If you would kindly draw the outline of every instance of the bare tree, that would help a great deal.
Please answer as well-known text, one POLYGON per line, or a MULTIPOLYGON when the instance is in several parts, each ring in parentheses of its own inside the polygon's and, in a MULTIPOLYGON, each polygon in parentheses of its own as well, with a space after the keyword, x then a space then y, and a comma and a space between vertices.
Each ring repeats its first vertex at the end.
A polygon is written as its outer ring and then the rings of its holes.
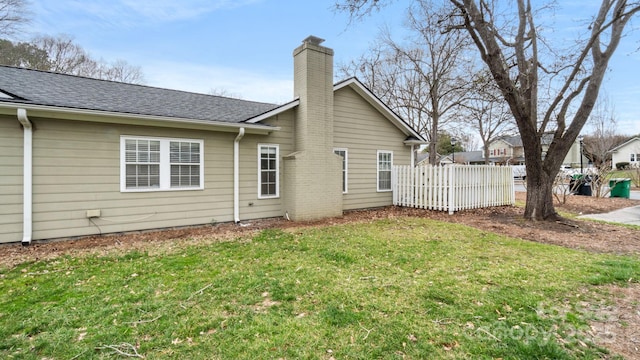
POLYGON ((0 64, 28 68, 107 80, 139 84, 144 83, 144 76, 141 68, 137 66, 132 66, 122 59, 110 64, 102 60, 96 60, 71 38, 64 35, 55 37, 49 36, 41 36, 34 39, 30 43, 24 42, 14 43, 8 40, 0 39, 0 64))
POLYGON ((429 115, 429 103, 425 100, 428 96, 428 82, 417 72, 412 70, 413 66, 408 59, 397 52, 385 42, 379 40, 377 44, 373 45, 366 54, 346 65, 339 66, 338 72, 343 76, 354 76, 360 79, 369 89, 386 103, 391 109, 409 122, 418 132, 422 134, 431 142, 430 135, 431 122, 429 115))
POLYGON ((440 28, 442 19, 433 13, 434 2, 427 0, 417 0, 408 13, 407 26, 413 36, 404 44, 395 40, 386 31, 381 34, 379 41, 370 52, 369 56, 361 58, 359 62, 342 68, 343 72, 363 78, 363 82, 376 94, 407 120, 429 140, 429 162, 434 165, 437 160, 438 133, 449 120, 453 119, 453 111, 459 107, 466 93, 466 83, 464 79, 470 75, 461 69, 464 64, 465 44, 472 45, 460 32, 441 32, 440 28))
POLYGON ((103 61, 100 61, 95 73, 89 76, 101 79, 135 84, 143 84, 145 81, 144 75, 141 67, 137 66, 131 65, 124 60, 116 60, 113 64, 108 64, 103 61))
POLYGON ((229 98, 239 99, 243 99, 241 94, 235 93, 232 92, 224 88, 213 88, 207 93, 210 95, 229 98))
POLYGON ((616 125, 615 110, 611 104, 609 98, 605 96, 600 98, 597 102, 587 123, 591 125, 592 131, 589 135, 585 136, 583 142, 583 152, 586 157, 589 158, 596 168, 610 167, 611 154, 609 150, 629 139, 629 137, 616 133, 616 125))
MULTIPOLYGON (((469 35, 509 106, 522 138, 527 172, 527 196, 525 218, 535 220, 555 220, 559 218, 553 204, 553 183, 564 158, 588 119, 597 99, 601 84, 611 58, 619 44, 626 26, 631 18, 640 10, 640 3, 624 0, 602 0, 598 11, 585 29, 587 37, 578 40, 574 49, 555 49, 541 37, 536 22, 540 15, 539 10, 532 7, 530 0, 518 0, 510 7, 492 0, 448 0, 454 9, 441 14, 455 23, 444 22, 439 28, 443 31, 456 32, 460 29, 469 35), (542 136, 551 131, 554 138, 543 157, 542 136), (543 85, 539 83, 544 80, 550 80, 543 85), (550 50, 544 55, 544 49, 550 50)), ((357 12, 359 16, 382 5, 386 1, 378 0, 348 0, 342 2, 342 6, 357 12)))
POLYGON ((10 36, 18 32, 23 25, 28 22, 27 0, 0 0, 0 35, 10 36))
POLYGON ((508 106, 490 75, 485 71, 479 71, 472 78, 467 101, 464 104, 462 111, 464 118, 464 124, 474 129, 477 133, 482 141, 485 163, 490 164, 490 156, 489 152, 491 144, 498 138, 506 133, 512 133, 515 129, 515 123, 508 106))
POLYGON ((81 46, 75 43, 71 37, 65 35, 61 35, 57 37, 47 36, 40 36, 33 39, 32 43, 39 48, 43 50, 48 54, 50 61, 50 66, 47 70, 55 72, 90 77, 90 74, 94 73, 98 67, 98 65, 81 46))
POLYGON ((575 56, 567 55, 553 59, 555 63, 545 66, 539 52, 539 37, 534 18, 535 13, 530 0, 518 0, 516 23, 513 33, 502 29, 496 22, 497 14, 489 0, 450 0, 458 10, 453 15, 460 18, 460 25, 472 38, 512 111, 523 141, 527 171, 527 201, 525 211, 525 218, 540 220, 553 220, 559 218, 553 206, 553 183, 562 162, 587 120, 595 104, 608 63, 618 45, 625 27, 632 16, 640 10, 639 4, 630 4, 623 0, 603 0, 599 11, 590 26, 590 35, 581 45, 575 56), (538 94, 541 68, 553 72, 556 78, 562 85, 545 109, 540 109, 538 94), (542 135, 554 128, 552 141, 543 159, 542 135), (573 107, 575 112, 569 113, 573 107))
POLYGON ((581 156, 586 156, 593 163, 594 167, 591 171, 593 177, 591 186, 593 194, 597 197, 604 197, 608 193, 605 186, 608 180, 606 176, 612 169, 610 150, 616 146, 626 141, 628 137, 616 133, 616 124, 615 111, 607 96, 603 96, 597 101, 595 106, 588 121, 593 130, 589 135, 584 137, 581 156))

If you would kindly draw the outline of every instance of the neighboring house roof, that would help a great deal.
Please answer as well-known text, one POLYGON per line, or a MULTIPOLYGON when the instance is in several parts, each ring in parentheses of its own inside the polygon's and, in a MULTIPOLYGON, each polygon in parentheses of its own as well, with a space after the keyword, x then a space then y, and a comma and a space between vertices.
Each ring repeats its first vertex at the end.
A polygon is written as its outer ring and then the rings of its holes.
POLYGON ((477 163, 482 162, 484 164, 485 160, 483 156, 483 151, 467 151, 465 152, 455 152, 455 157, 465 162, 472 163, 477 163))
POLYGON ((513 147, 522 147, 523 145, 521 137, 518 135, 506 135, 504 136, 499 137, 494 141, 503 141, 513 147))
POLYGON ((611 149, 610 152, 616 152, 622 148, 627 146, 636 141, 640 141, 640 137, 633 137, 627 141, 611 149))
POLYGON ((4 66, 0 66, 0 90, 11 97, 0 97, 0 102, 21 103, 35 105, 41 105, 75 109, 93 110, 120 113, 236 123, 240 122, 278 107, 279 105, 166 89, 89 78, 49 72, 4 66))
MULTIPOLYGON (((513 147, 523 147, 523 143, 521 137, 518 135, 504 135, 504 136, 497 137, 495 141, 503 141, 509 145, 513 147)), ((547 132, 541 135, 541 145, 550 145, 553 140, 554 134, 555 133, 547 132)))
POLYGON ((418 152, 416 155, 416 164, 423 163, 421 162, 428 161, 429 157, 429 153, 427 152, 418 152))

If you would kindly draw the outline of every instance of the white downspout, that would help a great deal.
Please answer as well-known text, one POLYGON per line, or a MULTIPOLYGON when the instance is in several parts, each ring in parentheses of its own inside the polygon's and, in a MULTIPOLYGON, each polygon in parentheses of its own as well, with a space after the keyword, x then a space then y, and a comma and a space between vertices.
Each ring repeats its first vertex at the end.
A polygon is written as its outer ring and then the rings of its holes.
POLYGON ((32 151, 33 145, 32 138, 33 128, 31 123, 27 116, 27 110, 20 108, 17 111, 17 118, 23 127, 24 131, 23 150, 23 234, 22 245, 26 246, 30 244, 32 239, 32 190, 33 186, 32 181, 32 165, 33 161, 32 156, 32 151))
POLYGON ((233 182, 234 191, 233 198, 234 216, 234 220, 236 224, 240 222, 239 205, 239 149, 239 142, 243 137, 245 132, 245 128, 240 128, 239 132, 234 141, 234 161, 233 165, 234 169, 233 182))
POLYGON ((416 166, 415 161, 415 145, 411 145, 411 156, 410 163, 412 168, 416 166))

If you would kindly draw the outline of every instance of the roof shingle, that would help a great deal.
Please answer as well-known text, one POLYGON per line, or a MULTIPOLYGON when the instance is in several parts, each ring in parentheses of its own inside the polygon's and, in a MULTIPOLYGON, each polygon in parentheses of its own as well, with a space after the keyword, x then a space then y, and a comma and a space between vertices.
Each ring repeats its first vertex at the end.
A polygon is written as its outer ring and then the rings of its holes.
POLYGON ((278 107, 279 105, 167 89, 102 80, 49 72, 4 66, 0 66, 0 91, 13 95, 14 99, 0 98, 0 102, 22 102, 30 104, 141 115, 145 115, 238 123, 278 107))

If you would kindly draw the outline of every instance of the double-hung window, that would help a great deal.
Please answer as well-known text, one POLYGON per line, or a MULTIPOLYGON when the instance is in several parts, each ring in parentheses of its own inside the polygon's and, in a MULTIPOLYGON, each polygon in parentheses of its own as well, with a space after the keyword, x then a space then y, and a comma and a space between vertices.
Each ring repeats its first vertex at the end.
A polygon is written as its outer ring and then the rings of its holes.
POLYGON ((634 162, 640 159, 637 158, 637 156, 640 155, 640 154, 631 153, 630 156, 630 162, 634 162))
POLYGON ((201 172, 200 163, 200 155, 201 143, 190 141, 176 141, 169 141, 170 153, 171 179, 170 187, 185 188, 200 187, 200 176, 201 172))
POLYGON ((198 190, 203 188, 203 140, 138 137, 130 136, 121 136, 121 192, 138 191, 198 190))
POLYGON ((377 191, 391 191, 391 172, 393 161, 393 153, 390 151, 383 151, 379 150, 377 153, 377 191))
POLYGON ((270 144, 258 144, 258 180, 259 178, 258 190, 259 198, 275 198, 279 196, 279 146, 270 144))
POLYGON ((343 194, 347 193, 348 191, 348 152, 346 148, 335 148, 334 153, 342 157, 342 190, 343 194))

